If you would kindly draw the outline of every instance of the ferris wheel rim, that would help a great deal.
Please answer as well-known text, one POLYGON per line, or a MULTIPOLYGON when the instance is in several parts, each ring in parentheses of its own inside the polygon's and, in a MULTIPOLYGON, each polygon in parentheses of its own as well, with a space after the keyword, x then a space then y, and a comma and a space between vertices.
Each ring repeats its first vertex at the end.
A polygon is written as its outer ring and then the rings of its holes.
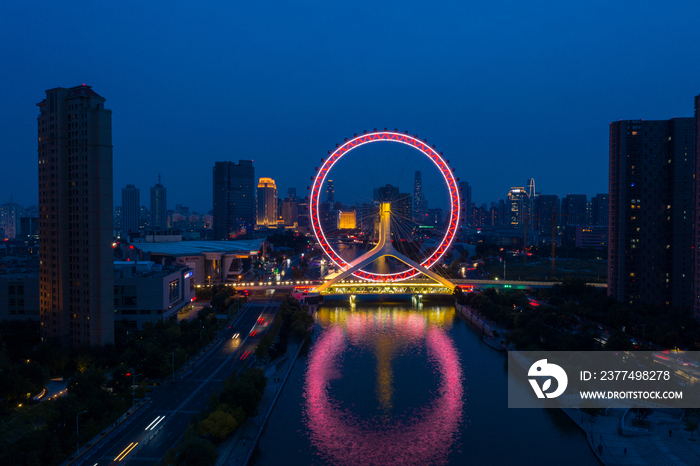
MULTIPOLYGON (((333 167, 341 158, 357 148, 370 143, 383 141, 404 144, 417 150, 431 160, 443 177, 450 197, 450 216, 448 226, 440 244, 431 255, 419 264, 424 267, 429 268, 436 264, 446 253, 456 238, 456 232, 459 227, 460 213, 460 199, 458 185, 452 169, 442 155, 424 141, 419 140, 417 135, 411 136, 406 133, 385 130, 368 132, 347 140, 333 151, 329 151, 329 155, 324 159, 315 176, 311 187, 310 204, 311 225, 315 236, 325 255, 337 266, 345 271, 349 265, 330 245, 321 226, 319 211, 321 188, 333 167)), ((352 275, 358 278, 375 282, 400 281, 408 279, 420 273, 414 266, 408 270, 390 274, 375 273, 359 270, 352 275)))

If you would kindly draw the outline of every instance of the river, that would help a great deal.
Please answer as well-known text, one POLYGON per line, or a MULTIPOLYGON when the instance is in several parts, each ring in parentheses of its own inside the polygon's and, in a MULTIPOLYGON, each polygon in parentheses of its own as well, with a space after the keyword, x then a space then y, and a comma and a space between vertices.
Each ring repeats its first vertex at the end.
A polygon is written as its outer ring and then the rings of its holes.
POLYGON ((355 465, 543 465, 564 464, 571 466, 599 464, 578 427, 561 410, 508 409, 505 357, 483 343, 479 334, 456 314, 453 305, 426 304, 420 309, 412 309, 410 302, 382 303, 361 301, 351 307, 347 300, 329 300, 317 313, 312 345, 297 359, 250 463, 257 466, 355 465))

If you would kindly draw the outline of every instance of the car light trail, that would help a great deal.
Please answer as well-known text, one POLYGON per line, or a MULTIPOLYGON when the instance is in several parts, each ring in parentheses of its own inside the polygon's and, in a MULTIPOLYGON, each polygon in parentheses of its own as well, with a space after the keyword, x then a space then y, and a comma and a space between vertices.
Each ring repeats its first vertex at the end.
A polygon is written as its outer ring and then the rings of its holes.
POLYGON ((165 416, 157 416, 152 423, 147 426, 144 430, 148 431, 149 430, 154 430, 157 425, 163 420, 164 420, 165 416))
POLYGON ((113 460, 116 461, 122 461, 138 444, 138 442, 134 443, 132 442, 113 460))
POLYGON ((255 336, 257 334, 258 330, 253 330, 250 334, 251 337, 255 336))
POLYGON ((241 358, 239 359, 244 360, 249 356, 251 352, 250 351, 246 351, 241 357, 241 358))

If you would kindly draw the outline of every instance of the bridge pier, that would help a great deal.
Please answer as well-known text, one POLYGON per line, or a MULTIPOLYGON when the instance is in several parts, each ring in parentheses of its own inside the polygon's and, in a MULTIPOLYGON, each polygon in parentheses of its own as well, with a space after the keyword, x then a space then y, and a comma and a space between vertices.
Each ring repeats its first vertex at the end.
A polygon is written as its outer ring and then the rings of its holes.
POLYGON ((422 300, 422 294, 418 294, 416 295, 412 295, 411 297, 412 303, 412 307, 418 309, 422 309, 423 305, 422 300))

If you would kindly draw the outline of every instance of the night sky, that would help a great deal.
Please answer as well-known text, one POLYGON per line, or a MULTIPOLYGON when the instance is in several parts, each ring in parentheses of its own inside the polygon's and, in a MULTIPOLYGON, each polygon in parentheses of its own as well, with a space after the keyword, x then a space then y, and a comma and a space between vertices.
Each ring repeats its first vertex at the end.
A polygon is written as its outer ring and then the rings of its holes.
POLYGON ((156 183, 159 172, 168 191, 168 209, 180 203, 203 213, 212 208, 212 168, 215 161, 253 159, 257 176, 275 178, 281 198, 293 186, 302 196, 319 161, 344 138, 374 128, 398 128, 427 139, 449 158, 459 177, 473 185, 473 200, 479 204, 505 197, 510 186, 523 186, 529 177, 535 177, 537 190, 547 194, 586 193, 591 196, 608 190, 608 123, 621 119, 663 119, 693 115, 693 96, 700 94, 700 3, 694 0, 617 2, 590 0, 575 2, 512 1, 468 2, 368 2, 94 1, 74 2, 5 1, 0 4, 0 82, 3 92, 0 108, 0 152, 4 166, 0 173, 0 204, 13 199, 23 205, 37 204, 37 103, 44 98, 46 89, 86 84, 107 99, 105 106, 113 111, 115 205, 121 204, 121 188, 131 182, 141 189, 141 203, 148 206, 148 188, 156 183))

